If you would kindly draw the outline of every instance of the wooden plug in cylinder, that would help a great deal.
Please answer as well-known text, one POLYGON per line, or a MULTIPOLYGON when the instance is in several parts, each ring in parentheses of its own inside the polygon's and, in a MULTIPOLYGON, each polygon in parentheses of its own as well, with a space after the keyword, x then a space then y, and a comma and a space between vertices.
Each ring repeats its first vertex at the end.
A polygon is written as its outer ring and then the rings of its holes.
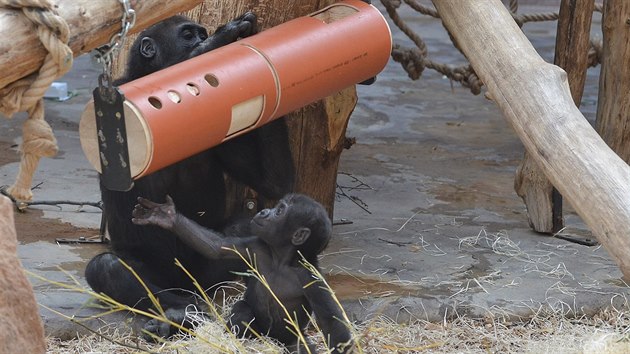
MULTIPOLYGON (((386 21, 377 9, 359 0, 347 0, 328 7, 311 15, 295 19, 255 35, 209 52, 123 85, 119 88, 125 96, 125 121, 132 178, 137 179, 260 126, 288 113, 332 94, 344 88, 376 76, 385 66, 389 59, 392 47, 391 33, 386 21)), ((80 125, 80 137, 83 150, 91 164, 100 172, 98 140, 93 102, 89 102, 82 115, 80 125)))

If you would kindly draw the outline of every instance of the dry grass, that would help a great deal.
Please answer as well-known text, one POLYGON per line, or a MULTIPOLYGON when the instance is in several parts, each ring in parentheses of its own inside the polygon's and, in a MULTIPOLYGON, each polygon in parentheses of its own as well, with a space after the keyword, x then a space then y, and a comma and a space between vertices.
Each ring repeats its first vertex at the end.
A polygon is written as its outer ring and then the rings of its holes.
MULTIPOLYGON (((532 308, 533 316, 527 319, 512 320, 497 308, 488 311, 489 316, 483 319, 474 319, 461 315, 436 323, 421 321, 405 324, 400 324, 384 316, 377 316, 368 322, 349 324, 358 339, 357 352, 364 353, 592 353, 630 353, 630 314, 625 310, 607 310, 591 317, 567 317, 568 312, 541 305, 538 310, 532 308)), ((213 320, 204 320, 194 333, 158 344, 148 343, 127 332, 122 331, 118 325, 113 324, 99 329, 100 335, 83 336, 74 340, 62 342, 53 338, 48 338, 48 353, 131 353, 144 352, 167 353, 279 353, 283 350, 271 339, 265 337, 249 340, 235 338, 226 328, 222 315, 229 313, 231 306, 239 297, 226 297, 211 311, 213 320)), ((564 267, 541 267, 549 256, 538 252, 526 253, 504 233, 490 234, 482 230, 477 236, 460 239, 459 248, 482 247, 501 255, 518 259, 525 264, 536 264, 531 270, 545 277, 562 278, 571 276, 564 267)), ((318 344, 318 348, 324 353, 326 347, 316 329, 311 329, 307 340, 318 344)), ((478 278, 480 288, 484 284, 492 285, 492 279, 478 278)), ((112 303, 119 311, 129 309, 112 303)), ((76 291, 90 292, 84 288, 76 291)))
MULTIPOLYGON (((438 353, 630 353, 630 319, 627 314, 606 312, 592 318, 567 319, 556 315, 539 315, 526 322, 510 323, 503 323, 487 320, 475 320, 463 317, 441 324, 418 322, 411 324, 398 324, 386 318, 380 317, 367 324, 354 326, 361 339, 361 350, 366 353, 400 353, 415 352, 438 353)), ((48 338, 48 353, 136 353, 142 351, 162 353, 214 353, 221 352, 204 342, 189 337, 159 344, 150 344, 140 340, 128 333, 120 333, 113 324, 99 329, 111 341, 95 335, 85 336, 71 341, 61 342, 52 338, 48 338), (131 348, 112 343, 111 339, 132 346, 131 348)), ((208 321, 196 330, 198 335, 211 340, 225 348, 226 352, 241 353, 280 353, 281 348, 268 339, 243 340, 234 338, 216 321, 208 321)), ((308 337, 311 341, 320 342, 320 348, 324 348, 318 335, 308 337)))

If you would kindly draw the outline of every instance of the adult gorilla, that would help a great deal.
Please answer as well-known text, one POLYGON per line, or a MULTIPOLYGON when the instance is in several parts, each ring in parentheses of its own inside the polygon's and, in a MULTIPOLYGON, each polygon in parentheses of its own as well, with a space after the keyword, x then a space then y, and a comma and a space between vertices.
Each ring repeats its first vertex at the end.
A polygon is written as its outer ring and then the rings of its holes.
MULTIPOLYGON (((132 211, 139 195, 162 203, 169 194, 183 215, 208 228, 219 230, 226 226, 224 173, 237 180, 250 186, 267 198, 279 199, 293 188, 294 168, 289 149, 287 129, 284 120, 281 119, 135 181, 134 187, 128 192, 108 191, 101 183, 101 191, 108 231, 111 238, 111 251, 96 256, 87 264, 86 277, 89 285, 97 292, 103 292, 119 302, 145 310, 152 306, 145 290, 134 276, 121 264, 120 259, 133 268, 156 296, 164 308, 180 308, 194 301, 189 292, 195 290, 190 279, 174 262, 177 257, 204 289, 233 277, 231 271, 242 270, 243 262, 206 259, 194 249, 182 242, 171 232, 155 226, 139 227, 131 222, 132 211)), ((217 29, 210 37, 201 25, 181 16, 172 17, 143 31, 132 46, 125 76, 115 83, 119 85, 251 35, 255 32, 256 15, 247 13, 217 29)), ((173 127, 177 127, 177 117, 173 117, 173 127)))

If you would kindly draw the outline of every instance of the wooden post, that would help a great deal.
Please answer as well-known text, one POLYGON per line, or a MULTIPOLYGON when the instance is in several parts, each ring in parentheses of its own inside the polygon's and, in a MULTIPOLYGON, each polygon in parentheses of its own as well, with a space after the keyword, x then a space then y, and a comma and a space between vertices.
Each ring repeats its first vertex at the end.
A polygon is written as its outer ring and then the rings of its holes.
MULTIPOLYGON (((75 56, 88 52, 93 49, 109 42, 114 34, 120 32, 123 9, 118 0, 95 1, 91 0, 78 0, 74 1, 50 0, 59 15, 68 23, 70 34, 69 45, 75 56)), ((0 88, 32 73, 40 68, 47 53, 38 37, 37 32, 33 24, 21 14, 21 11, 4 8, 0 8, 0 37, 4 42, 0 51, 0 88)), ((131 32, 137 32, 150 25, 174 14, 192 8, 202 0, 147 0, 145 1, 131 1, 133 7, 136 12, 137 20, 131 32)))
MULTIPOLYGON (((345 134, 347 123, 357 101, 355 87, 351 86, 339 93, 302 109, 287 116, 292 153, 296 168, 296 183, 294 191, 307 194, 322 203, 332 218, 334 205, 338 164, 341 152, 347 145, 345 134)), ((200 22, 212 32, 218 26, 250 10, 257 14, 259 29, 263 30, 297 17, 306 15, 336 2, 335 0, 205 0, 201 5, 185 14, 193 20, 200 22)), ((275 201, 265 199, 236 181, 227 180, 228 191, 225 210, 230 214, 255 211, 261 207, 273 204, 275 201)), ((114 72, 120 74, 126 62, 126 50, 117 61, 114 72)), ((134 39, 130 38, 126 48, 134 39)))
POLYGON ((597 130, 610 147, 623 159, 630 164, 630 142, 628 138, 630 131, 630 1, 624 0, 606 0, 604 4, 604 11, 602 23, 603 39, 603 57, 601 70, 597 114, 597 130))
POLYGON ((553 184, 572 205, 619 266, 626 279, 630 280, 630 184, 630 167, 612 151, 590 125, 573 102, 565 71, 554 65, 545 62, 538 54, 499 0, 460 1, 456 0, 432 0, 445 24, 481 79, 487 86, 490 94, 533 158, 553 184))
MULTIPOLYGON (((579 107, 582 97, 588 64, 588 53, 590 37, 590 30, 594 5, 593 0, 561 0, 557 31, 554 63, 566 71, 574 103, 579 107)), ((524 159, 516 171, 515 186, 516 193, 524 200, 527 207, 530 226, 537 232, 554 234, 564 227, 562 212, 562 196, 553 186, 533 160, 527 151, 525 152, 524 159)))

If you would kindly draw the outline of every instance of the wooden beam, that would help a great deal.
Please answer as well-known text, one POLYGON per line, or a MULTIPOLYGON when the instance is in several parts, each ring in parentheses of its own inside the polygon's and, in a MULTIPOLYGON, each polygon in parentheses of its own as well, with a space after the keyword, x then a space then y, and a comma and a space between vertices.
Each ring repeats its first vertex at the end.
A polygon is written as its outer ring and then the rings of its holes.
MULTIPOLYGON (((69 1, 57 0, 50 0, 59 15, 68 23, 70 34, 69 44, 75 56, 88 52, 93 49, 109 42, 111 37, 121 29, 122 6, 118 0, 106 0, 102 1, 84 0, 69 1)), ((0 73, 0 88, 38 70, 41 66, 47 52, 38 38, 35 26, 18 10, 0 8, 0 73)), ((199 4, 201 0, 147 0, 143 1, 131 1, 132 7, 136 12, 136 22, 131 32, 137 32, 163 19, 182 11, 190 9, 199 4)))
POLYGON ((624 0, 606 0, 604 4, 604 11, 602 23, 603 41, 603 57, 600 78, 599 94, 597 112, 597 130, 610 147, 624 160, 630 164, 630 1, 624 0))
MULTIPOLYGON (((594 4, 593 0, 561 0, 557 31, 554 63, 566 71, 574 103, 579 107, 582 97, 588 64, 588 53, 590 42, 590 31, 594 4)), ((562 211, 562 196, 553 186, 531 157, 528 152, 525 152, 524 159, 516 171, 515 186, 516 193, 524 200, 527 207, 530 226, 537 232, 553 234, 559 232, 564 226, 562 211)))
POLYGON ((462 1, 458 0, 432 0, 444 23, 488 89, 490 94, 533 158, 545 174, 571 204, 619 266, 626 279, 630 280, 630 184, 630 167, 612 151, 590 125, 576 106, 571 95, 566 72, 557 66, 544 62, 499 0, 462 1))

